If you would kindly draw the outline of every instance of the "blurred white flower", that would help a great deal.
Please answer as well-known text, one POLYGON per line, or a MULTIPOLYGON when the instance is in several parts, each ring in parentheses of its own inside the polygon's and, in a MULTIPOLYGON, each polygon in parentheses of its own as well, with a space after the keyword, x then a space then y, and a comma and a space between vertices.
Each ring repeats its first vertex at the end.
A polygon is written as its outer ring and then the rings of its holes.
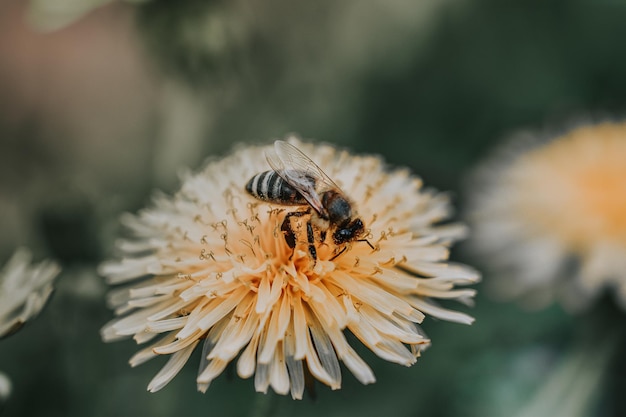
POLYGON ((337 245, 329 233, 324 242, 315 241, 317 261, 310 255, 306 230, 307 216, 293 217, 297 240, 295 251, 290 248, 280 228, 286 214, 300 208, 278 205, 255 199, 244 188, 251 176, 270 169, 263 155, 272 147, 244 147, 222 160, 210 162, 201 173, 184 175, 182 189, 172 197, 156 195, 153 206, 123 220, 135 236, 118 244, 124 258, 102 264, 101 272, 111 284, 133 283, 110 293, 109 302, 119 316, 101 330, 104 341, 113 341, 132 336, 138 344, 155 340, 130 360, 132 367, 163 354, 171 358, 148 386, 149 391, 159 391, 179 372, 199 343, 203 346, 197 385, 203 393, 229 363, 237 358, 237 372, 241 378, 255 377, 255 390, 265 393, 270 386, 276 392, 302 398, 306 371, 333 389, 341 388, 340 360, 364 385, 376 381, 370 368, 350 345, 344 334, 350 332, 379 357, 409 367, 430 342, 418 325, 428 315, 446 320, 469 324, 473 318, 439 306, 433 299, 452 299, 469 302, 475 290, 454 288, 478 281, 478 274, 470 267, 448 263, 448 247, 466 232, 459 224, 440 225, 452 212, 446 195, 423 189, 421 181, 406 170, 387 170, 379 158, 354 156, 327 145, 304 144, 292 138, 291 142, 304 152, 347 192, 365 225, 367 241, 337 245))
POLYGON ((0 372, 0 403, 4 402, 10 397, 12 389, 12 385, 10 380, 4 373, 0 372))
POLYGON ((601 290, 609 287, 614 288, 623 307, 626 307, 626 124, 604 123, 579 127, 561 136, 545 141, 531 135, 520 136, 504 147, 478 170, 472 189, 470 205, 470 220, 473 230, 471 245, 493 271, 492 279, 487 282, 496 294, 509 298, 519 297, 531 307, 542 307, 558 298, 569 309, 578 310, 587 306, 601 290))
POLYGON ((24 323, 33 318, 41 311, 53 290, 53 282, 60 270, 59 266, 51 261, 44 261, 36 265, 31 264, 31 254, 27 249, 19 248, 0 272, 0 338, 7 336, 18 330, 24 323))

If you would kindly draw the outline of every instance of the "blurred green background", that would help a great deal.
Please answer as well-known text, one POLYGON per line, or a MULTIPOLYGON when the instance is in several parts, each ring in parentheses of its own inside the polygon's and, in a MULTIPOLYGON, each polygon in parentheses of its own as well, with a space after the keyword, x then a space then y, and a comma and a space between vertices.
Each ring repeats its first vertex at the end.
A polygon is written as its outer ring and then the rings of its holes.
MULTIPOLYGON (((43 313, 18 333, 0 342, 0 370, 12 378, 13 394, 0 410, 6 416, 463 416, 513 416, 531 409, 551 378, 580 351, 589 359, 607 343, 621 350, 622 315, 607 296, 592 311, 572 317, 557 306, 531 313, 512 303, 494 301, 477 286, 476 307, 463 309, 476 317, 475 325, 466 326, 426 319, 423 327, 434 343, 412 369, 382 361, 364 349, 358 350, 375 371, 378 383, 363 387, 344 369, 343 389, 334 392, 318 384, 317 400, 255 394, 252 380, 240 380, 233 370, 222 375, 204 395, 195 391, 198 353, 166 388, 153 395, 146 391, 147 384, 165 361, 157 359, 132 370, 126 361, 138 349, 133 341, 103 344, 98 331, 113 315, 105 306, 106 287, 95 271, 96 264, 111 255, 120 213, 145 206, 153 189, 176 190, 180 168, 198 168, 206 157, 226 154, 237 142, 267 142, 295 131, 304 137, 345 146, 359 153, 381 153, 391 165, 408 166, 429 185, 451 193, 460 218, 467 190, 466 175, 505 137, 521 129, 557 131, 581 120, 621 119, 626 106, 626 2, 619 0, 472 0, 361 0, 302 2, 279 0, 105 2, 68 0, 37 1, 1 0, 0 11, 0 259, 3 264, 17 245, 32 247, 39 257, 56 257, 63 265, 56 292, 43 313)), ((625 386, 626 366, 617 354, 575 415, 562 406, 560 415, 620 416, 626 413, 620 394, 625 386)), ((467 252, 467 244, 454 248, 453 259, 482 268, 467 252)), ((550 397, 555 404, 582 397, 566 387, 550 397)), ((583 366, 563 381, 584 380, 590 371, 583 366)))

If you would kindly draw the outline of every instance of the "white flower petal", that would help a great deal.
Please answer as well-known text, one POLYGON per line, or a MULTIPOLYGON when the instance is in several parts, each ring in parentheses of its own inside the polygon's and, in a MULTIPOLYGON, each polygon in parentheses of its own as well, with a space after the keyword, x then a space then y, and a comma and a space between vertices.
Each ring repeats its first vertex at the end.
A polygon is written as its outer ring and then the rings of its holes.
POLYGON ((194 342, 194 343, 172 354, 170 358, 166 364, 150 382, 147 389, 151 392, 156 392, 163 388, 170 380, 174 378, 186 363, 198 342, 194 342))

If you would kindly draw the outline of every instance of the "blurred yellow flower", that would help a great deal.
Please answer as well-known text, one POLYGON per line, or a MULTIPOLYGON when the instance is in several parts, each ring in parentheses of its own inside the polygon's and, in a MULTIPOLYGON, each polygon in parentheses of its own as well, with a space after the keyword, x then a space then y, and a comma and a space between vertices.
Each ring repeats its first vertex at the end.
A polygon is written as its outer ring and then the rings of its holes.
POLYGON ((201 364, 197 380, 198 389, 204 392, 212 381, 237 357, 237 372, 242 379, 254 375, 256 391, 266 392, 270 386, 275 392, 302 399, 306 371, 333 389, 341 388, 340 360, 364 385, 375 381, 372 371, 350 345, 345 335, 347 329, 380 358, 409 367, 430 342, 418 325, 427 315, 462 323, 472 323, 472 317, 439 306, 432 300, 436 298, 469 302, 475 291, 454 287, 478 281, 478 273, 466 266, 447 263, 449 244, 464 236, 465 228, 459 224, 440 225, 452 213, 447 196, 421 188, 421 181, 404 170, 388 171, 379 158, 354 156, 327 145, 305 144, 292 137, 291 142, 317 163, 351 198, 365 224, 368 239, 374 250, 365 242, 351 241, 342 254, 329 235, 323 243, 316 242, 317 260, 311 259, 305 230, 306 215, 294 219, 298 243, 292 251, 280 229, 286 214, 299 208, 273 204, 253 198, 244 188, 251 176, 269 169, 263 153, 272 147, 243 147, 222 160, 209 162, 201 173, 184 175, 181 190, 172 197, 156 195, 153 206, 123 220, 134 236, 118 243, 124 259, 103 263, 101 271, 111 285, 135 281, 134 285, 112 291, 109 300, 118 317, 101 329, 105 342, 132 336, 139 343, 155 341, 129 360, 133 366, 163 354, 171 358, 149 384, 148 391, 159 391, 178 373, 198 344, 202 344, 201 364))
POLYGON ((18 330, 25 323, 36 316, 42 310, 53 290, 53 282, 60 270, 59 266, 51 261, 45 261, 35 265, 31 264, 32 255, 26 248, 19 248, 0 272, 0 338, 7 336, 18 330))
POLYGON ((626 123, 603 123, 580 127, 552 140, 540 144, 536 142, 515 151, 510 145, 483 167, 477 176, 480 182, 471 204, 471 217, 474 233, 473 245, 498 272, 491 281, 497 293, 510 297, 521 297, 532 306, 543 306, 557 297, 568 309, 582 309, 605 287, 614 287, 622 304, 626 307, 626 123))

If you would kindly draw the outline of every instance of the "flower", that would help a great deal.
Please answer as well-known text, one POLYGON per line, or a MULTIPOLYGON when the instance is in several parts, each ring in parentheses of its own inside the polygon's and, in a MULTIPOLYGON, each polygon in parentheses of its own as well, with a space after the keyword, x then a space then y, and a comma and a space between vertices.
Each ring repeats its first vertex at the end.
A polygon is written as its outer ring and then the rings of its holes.
POLYGON ((237 372, 241 378, 255 377, 255 390, 265 393, 270 385, 275 392, 301 399, 304 389, 304 371, 336 390, 341 386, 340 360, 364 385, 376 381, 370 368, 349 344, 345 336, 346 329, 382 359, 409 366, 430 342, 418 325, 428 315, 455 322, 472 323, 472 317, 436 305, 434 298, 469 301, 475 291, 454 286, 477 282, 478 274, 469 267, 447 263, 449 245, 465 233, 463 225, 438 225, 452 213, 447 196, 422 188, 421 181, 404 170, 387 171, 379 158, 349 155, 328 145, 312 145, 291 137, 290 141, 313 160, 348 193, 368 229, 367 238, 374 250, 366 242, 352 241, 344 252, 328 237, 324 243, 316 243, 317 261, 310 255, 305 231, 307 216, 295 217, 293 226, 299 242, 292 251, 280 230, 285 215, 300 208, 273 204, 253 198, 244 188, 249 178, 270 168, 262 155, 272 147, 242 147, 223 160, 209 162, 201 173, 184 175, 182 187, 173 197, 157 195, 152 206, 135 216, 126 215, 124 222, 134 236, 118 244, 125 257, 102 264, 101 271, 111 285, 140 280, 132 286, 112 291, 108 300, 118 316, 101 330, 105 342, 132 336, 139 344, 160 337, 129 360, 132 367, 160 355, 170 355, 169 361, 147 386, 150 392, 163 388, 181 369, 195 348, 202 343, 201 363, 197 379, 198 389, 203 392, 231 361, 237 358, 237 372))
POLYGON ((44 261, 36 265, 30 265, 32 255, 26 248, 19 248, 0 272, 0 338, 5 337, 15 332, 30 319, 35 317, 44 307, 53 290, 53 282, 60 270, 59 266, 51 261, 44 261))
POLYGON ((535 307, 542 307, 558 298, 567 309, 579 310, 587 306, 603 288, 614 287, 622 305, 626 306, 626 203, 626 123, 601 123, 578 127, 558 137, 545 141, 526 135, 526 141, 520 137, 506 145, 477 171, 474 186, 475 192, 470 199, 470 219, 474 232, 471 245, 495 271, 496 275, 489 283, 497 295, 521 299, 535 307))

